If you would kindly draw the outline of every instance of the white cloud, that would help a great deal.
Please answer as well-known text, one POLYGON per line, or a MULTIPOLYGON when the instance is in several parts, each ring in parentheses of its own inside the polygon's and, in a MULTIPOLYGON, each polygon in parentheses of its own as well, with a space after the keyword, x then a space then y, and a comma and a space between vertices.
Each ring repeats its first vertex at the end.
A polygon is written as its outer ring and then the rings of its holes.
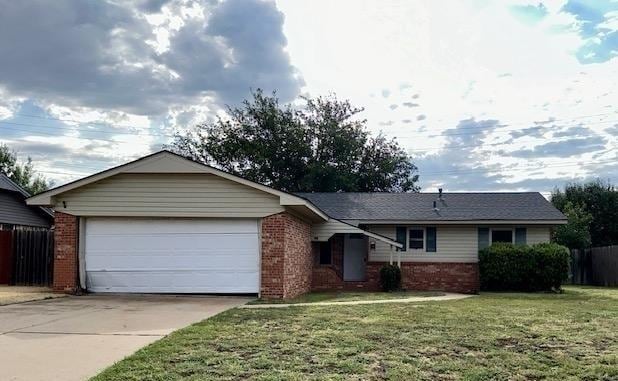
MULTIPOLYGON (((436 147, 447 147, 448 139, 439 134, 469 118, 498 120, 512 130, 525 128, 552 117, 559 120, 554 126, 558 129, 578 123, 588 124, 592 132, 604 134, 612 119, 618 119, 616 103, 618 99, 618 66, 609 64, 582 65, 576 55, 583 42, 572 15, 561 12, 566 1, 543 2, 548 14, 534 23, 525 23, 512 14, 510 5, 539 5, 532 1, 503 1, 419 2, 395 1, 387 3, 375 1, 305 1, 281 0, 277 3, 286 15, 285 29, 293 64, 300 68, 307 83, 305 91, 316 94, 332 91, 366 108, 366 116, 373 131, 382 131, 397 138, 404 147, 419 155, 440 152, 436 147), (399 107, 393 111, 389 105, 412 102, 419 107, 399 107), (374 97, 385 89, 391 94, 388 98, 374 97), (418 115, 426 115, 427 120, 416 120, 418 115), (413 94, 420 94, 419 99, 412 100, 413 94)), ((534 140, 526 137, 505 146, 495 143, 507 140, 508 134, 497 130, 474 143, 484 146, 483 154, 461 157, 469 167, 496 171, 502 175, 501 182, 516 182, 526 178, 532 158, 502 157, 503 148, 523 146, 535 147, 551 140, 551 135, 534 140)), ((546 169, 534 176, 553 177, 555 173, 581 175, 580 167, 546 169)), ((421 167, 421 180, 425 188, 433 188, 441 175, 424 175, 421 167)), ((487 179, 467 185, 481 190, 494 185, 495 180, 487 179)), ((570 159, 538 157, 537 161, 555 165, 570 159)), ((572 159, 590 160, 590 155, 574 155, 572 159)), ((594 174, 589 167, 585 174, 594 174)))

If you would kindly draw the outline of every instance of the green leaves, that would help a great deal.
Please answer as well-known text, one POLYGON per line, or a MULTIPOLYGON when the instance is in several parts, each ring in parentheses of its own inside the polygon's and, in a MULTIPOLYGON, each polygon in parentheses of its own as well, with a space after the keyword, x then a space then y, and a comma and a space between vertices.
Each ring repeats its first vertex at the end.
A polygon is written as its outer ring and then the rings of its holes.
POLYGON ((481 290, 502 291, 541 291, 560 290, 563 281, 567 279, 570 257, 568 250, 563 246, 552 243, 544 243, 533 245, 515 245, 504 243, 497 243, 479 251, 479 267, 481 286, 481 290))
POLYGON ((391 264, 385 264, 380 270, 380 284, 382 287, 383 291, 388 292, 395 291, 399 289, 401 284, 401 269, 397 265, 391 264))
MULTIPOLYGON (((572 183, 567 185, 563 191, 556 189, 552 194, 551 201, 554 206, 569 217, 569 226, 572 220, 577 223, 572 228, 572 236, 579 235, 585 224, 586 214, 591 215, 590 228, 590 245, 595 246, 618 245, 618 191, 612 183, 596 180, 583 184, 572 183), (570 210, 566 207, 571 204, 570 210), (570 217, 567 213, 571 213, 570 217)), ((568 246, 579 248, 586 246, 568 246)), ((582 240, 578 245, 582 244, 586 240, 582 240)))
POLYGON ((26 163, 20 164, 18 163, 16 153, 5 144, 0 144, 0 172, 6 174, 10 179, 23 188, 32 195, 34 195, 48 189, 51 185, 45 178, 35 173, 31 158, 28 156, 26 163))
POLYGON ((190 134, 177 136, 171 147, 174 151, 198 161, 215 166, 248 179, 290 192, 311 191, 335 192, 340 191, 418 191, 416 169, 407 153, 393 140, 388 140, 381 135, 370 137, 365 120, 357 118, 362 109, 354 107, 347 100, 339 101, 335 95, 313 98, 302 98, 305 104, 301 106, 281 105, 275 94, 268 96, 258 89, 251 100, 245 100, 240 107, 228 107, 227 115, 214 122, 197 126, 196 131, 190 134))
POLYGON ((582 205, 573 204, 572 202, 567 201, 563 209, 563 213, 568 217, 568 224, 559 226, 555 230, 554 239, 556 243, 563 245, 572 249, 581 249, 589 247, 591 244, 591 240, 590 225, 593 219, 592 215, 586 211, 582 205))

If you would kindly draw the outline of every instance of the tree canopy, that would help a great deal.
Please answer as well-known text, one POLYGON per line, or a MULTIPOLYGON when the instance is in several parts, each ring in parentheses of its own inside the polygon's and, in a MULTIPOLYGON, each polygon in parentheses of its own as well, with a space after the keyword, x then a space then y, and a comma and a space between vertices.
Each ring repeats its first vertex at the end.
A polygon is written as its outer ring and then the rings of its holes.
POLYGON ((36 194, 48 189, 52 184, 39 174, 38 175, 34 169, 32 161, 30 157, 28 157, 25 163, 19 163, 16 152, 10 149, 8 145, 4 144, 0 144, 0 172, 5 174, 14 182, 19 185, 32 195, 36 194))
MULTIPOLYGON (((599 180, 582 184, 574 183, 566 185, 564 191, 557 189, 552 193, 551 201, 555 207, 563 212, 569 217, 569 211, 578 213, 585 212, 591 216, 590 227, 591 246, 602 246, 618 244, 618 191, 613 184, 599 180)), ((572 220, 569 218, 569 225, 572 220)))
POLYGON ((366 126, 366 120, 357 117, 363 109, 352 106, 349 101, 337 99, 335 95, 313 98, 305 97, 303 106, 281 105, 275 93, 269 96, 258 90, 253 93, 253 99, 244 101, 239 107, 227 107, 227 115, 212 122, 198 125, 195 130, 184 135, 177 135, 170 148, 180 154, 257 182, 290 192, 387 191, 418 192, 416 168, 408 154, 393 140, 386 139, 382 134, 371 136, 366 126))
POLYGON ((563 213, 567 216, 569 222, 565 225, 561 225, 556 228, 554 235, 555 242, 572 249, 581 249, 589 247, 591 244, 591 239, 590 226, 592 219, 592 215, 586 211, 582 205, 575 205, 571 202, 567 201, 564 207, 563 213))

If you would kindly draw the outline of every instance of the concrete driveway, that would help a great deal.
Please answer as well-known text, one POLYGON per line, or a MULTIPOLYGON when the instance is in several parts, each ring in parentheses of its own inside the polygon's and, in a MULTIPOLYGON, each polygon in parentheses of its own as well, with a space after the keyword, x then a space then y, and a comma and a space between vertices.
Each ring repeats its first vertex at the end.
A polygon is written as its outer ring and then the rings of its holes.
POLYGON ((108 296, 96 295, 47 300, 14 305, 0 306, 0 379, 5 380, 61 380, 66 381, 87 379, 122 358, 178 329, 244 303, 251 299, 238 297, 180 296, 108 296))

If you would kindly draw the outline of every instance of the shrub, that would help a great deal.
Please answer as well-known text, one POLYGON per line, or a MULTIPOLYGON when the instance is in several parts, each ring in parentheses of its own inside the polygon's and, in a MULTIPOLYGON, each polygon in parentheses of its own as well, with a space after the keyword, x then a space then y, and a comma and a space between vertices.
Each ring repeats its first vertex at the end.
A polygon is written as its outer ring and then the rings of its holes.
POLYGON ((479 263, 481 290, 504 291, 541 291, 560 290, 563 281, 567 279, 570 257, 568 250, 563 246, 552 243, 542 243, 529 246, 525 245, 517 245, 498 243, 479 251, 479 263))
POLYGON ((392 264, 388 264, 383 266, 380 270, 380 283, 383 290, 387 292, 392 291, 399 289, 401 281, 401 272, 400 268, 396 265, 392 264))

